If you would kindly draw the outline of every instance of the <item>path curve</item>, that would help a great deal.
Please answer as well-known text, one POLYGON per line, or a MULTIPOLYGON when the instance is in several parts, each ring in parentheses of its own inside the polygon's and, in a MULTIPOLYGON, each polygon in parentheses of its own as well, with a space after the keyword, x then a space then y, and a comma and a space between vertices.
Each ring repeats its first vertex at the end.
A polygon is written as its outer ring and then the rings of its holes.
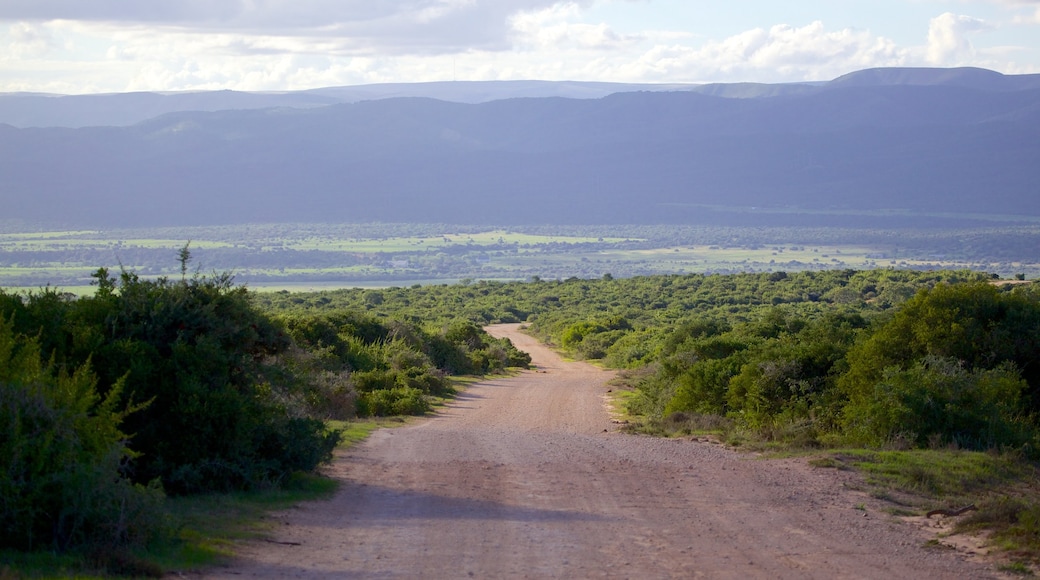
POLYGON ((581 362, 566 362, 513 325, 490 326, 492 335, 507 337, 532 356, 536 370, 473 385, 434 417, 408 427, 376 431, 368 441, 339 456, 330 471, 344 483, 333 500, 303 504, 278 516, 283 522, 268 542, 247 543, 229 567, 207 571, 207 578, 777 578, 991 578, 990 570, 947 550, 926 549, 921 532, 882 513, 874 500, 850 489, 854 474, 807 467, 801 460, 763 461, 707 443, 618 434, 603 405, 610 373, 581 362))

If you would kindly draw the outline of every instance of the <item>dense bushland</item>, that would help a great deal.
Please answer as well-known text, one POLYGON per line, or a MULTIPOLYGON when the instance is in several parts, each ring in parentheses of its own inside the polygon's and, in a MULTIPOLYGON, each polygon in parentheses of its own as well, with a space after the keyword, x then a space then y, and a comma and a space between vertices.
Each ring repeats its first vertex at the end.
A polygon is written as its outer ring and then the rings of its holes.
POLYGON ((104 397, 97 392, 97 379, 87 364, 71 372, 58 371, 42 363, 38 342, 33 338, 18 340, 8 319, 0 318, 0 496, 0 545, 22 549, 65 549, 72 546, 113 547, 143 544, 162 531, 162 490, 154 483, 147 486, 131 483, 124 475, 125 462, 134 456, 119 425, 126 415, 141 410, 145 405, 127 407, 120 404, 122 381, 112 386, 104 397))
POLYGON ((338 437, 325 429, 323 422, 298 414, 266 394, 272 389, 267 377, 274 369, 274 357, 290 348, 291 341, 278 325, 251 305, 245 288, 233 286, 230 276, 196 277, 175 281, 164 279, 146 281, 127 271, 117 280, 101 269, 97 274, 98 290, 92 298, 69 300, 56 292, 48 291, 6 299, 3 315, 11 317, 19 334, 39 337, 42 352, 59 369, 76 369, 88 362, 98 377, 98 391, 106 397, 113 386, 121 383, 123 404, 149 403, 125 418, 121 427, 132 436, 132 448, 138 455, 127 468, 127 475, 135 482, 148 482, 159 477, 168 493, 185 493, 242 489, 274 483, 296 470, 309 470, 330 457, 338 437))
POLYGON ((352 415, 412 415, 425 413, 430 407, 429 396, 442 397, 453 393, 447 375, 499 373, 509 367, 526 367, 530 362, 530 356, 517 350, 508 340, 493 339, 472 321, 456 320, 431 329, 397 320, 382 321, 374 317, 346 309, 318 312, 297 312, 278 316, 297 347, 295 355, 290 357, 302 381, 309 383, 296 391, 307 397, 307 406, 313 414, 341 420, 352 415))
POLYGON ((308 295, 276 294, 260 296, 268 307, 283 310, 353 308, 384 317, 392 313, 432 319, 460 313, 479 323, 524 321, 532 333, 575 356, 618 368, 629 393, 622 399, 639 418, 631 428, 657 435, 712 431, 735 445, 749 440, 798 447, 830 447, 836 450, 811 462, 822 467, 855 466, 880 496, 895 497, 927 509, 978 504, 979 514, 965 519, 958 529, 990 528, 1003 547, 1035 562, 1039 509, 1030 484, 1040 452, 1040 282, 1009 284, 979 273, 963 271, 837 271, 819 272, 580 279, 384 289, 373 301, 373 291, 343 291, 308 295))
POLYGON ((467 320, 446 320, 429 327, 349 311, 271 314, 258 308, 245 288, 235 285, 229 274, 187 276, 185 247, 181 280, 145 280, 126 270, 116 278, 103 268, 95 274, 97 289, 93 296, 77 299, 50 289, 24 294, 0 293, 0 491, 0 548, 89 551, 109 555, 142 546, 168 531, 163 496, 277 487, 295 473, 312 471, 331 458, 340 433, 326 427, 326 419, 348 419, 358 415, 419 414, 429 409, 431 397, 450 395, 449 374, 492 372, 529 363, 529 357, 467 320))
POLYGON ((715 417, 762 437, 815 445, 823 443, 893 444, 923 447, 949 444, 972 449, 1036 446, 1035 416, 1040 409, 1040 296, 1036 284, 996 286, 986 274, 964 271, 835 270, 822 272, 665 276, 552 281, 534 280, 524 283, 481 282, 473 284, 328 292, 308 295, 276 294, 259 296, 266 307, 281 311, 350 309, 433 320, 460 314, 480 324, 525 321, 534 334, 576 356, 622 369, 635 393, 628 404, 652 422, 683 423, 675 418, 715 417))

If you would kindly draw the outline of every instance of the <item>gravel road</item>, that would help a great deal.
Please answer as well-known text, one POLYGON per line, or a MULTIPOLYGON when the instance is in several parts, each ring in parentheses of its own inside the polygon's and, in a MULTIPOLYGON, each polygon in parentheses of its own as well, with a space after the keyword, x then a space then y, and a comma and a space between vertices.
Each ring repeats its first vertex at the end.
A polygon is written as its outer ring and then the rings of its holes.
POLYGON ((278 515, 282 523, 266 542, 246 543, 230 566, 204 572, 206 578, 724 578, 996 578, 991 569, 948 549, 926 548, 924 531, 885 515, 877 502, 854 489, 855 474, 806 466, 804 459, 764 460, 708 443, 620 434, 606 412, 605 399, 611 374, 584 363, 564 361, 510 324, 489 328, 531 354, 537 370, 473 385, 434 417, 403 428, 377 431, 367 442, 339 456, 330 471, 344 483, 331 501, 308 503, 278 515))

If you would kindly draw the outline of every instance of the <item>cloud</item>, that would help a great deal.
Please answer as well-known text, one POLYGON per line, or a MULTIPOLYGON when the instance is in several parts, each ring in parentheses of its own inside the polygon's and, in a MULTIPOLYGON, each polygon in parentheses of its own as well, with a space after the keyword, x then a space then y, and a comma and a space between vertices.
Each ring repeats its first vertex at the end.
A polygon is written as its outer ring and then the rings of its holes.
MULTIPOLYGON (((635 0, 92 0, 0 0, 0 22, 18 16, 23 20, 0 24, 0 90, 49 90, 59 92, 146 90, 283 90, 380 82, 530 79, 647 82, 779 82, 829 79, 868 67, 970 64, 1012 72, 1014 64, 1006 54, 984 46, 976 51, 970 36, 990 26, 981 20, 947 13, 932 19, 926 44, 902 47, 884 35, 858 28, 829 28, 821 21, 749 29, 727 37, 710 39, 669 21, 667 30, 644 29, 632 32, 592 19, 591 5, 635 0)), ((1019 13, 1040 6, 1040 0, 1014 3, 1002 2, 1019 13)))
POLYGON ((448 0, 407 0, 387 1, 341 0, 154 0, 147 1, 103 0, 6 0, 0 7, 0 19, 73 20, 130 24, 160 24, 227 29, 232 28, 246 29, 258 26, 275 26, 284 29, 318 27, 327 23, 374 20, 396 14, 471 3, 448 0))
POLYGON ((587 49, 617 49, 632 45, 643 39, 641 35, 621 35, 604 23, 592 24, 580 22, 581 6, 573 2, 556 4, 544 9, 518 12, 511 17, 512 37, 516 46, 526 49, 543 50, 557 50, 566 48, 587 49))
POLYGON ((1000 5, 1017 12, 1011 19, 1011 23, 1021 25, 1035 25, 1040 24, 1040 0, 986 0, 990 3, 1000 5))
MULTIPOLYGON (((452 48, 442 43, 430 50, 423 42, 436 43, 436 34, 393 43, 393 49, 369 46, 363 39, 335 34, 285 35, 220 32, 199 33, 180 28, 105 22, 54 21, 45 28, 70 47, 65 62, 53 61, 52 66, 65 67, 59 76, 66 85, 46 85, 46 89, 61 92, 144 90, 287 90, 351 84, 445 80, 493 80, 518 79, 624 81, 632 82, 793 81, 829 79, 856 69, 879 66, 899 66, 908 64, 908 51, 868 31, 851 29, 829 30, 819 21, 800 27, 785 25, 752 29, 721 40, 707 41, 684 32, 647 30, 635 35, 621 34, 604 23, 584 21, 582 6, 572 1, 509 14, 500 41, 452 48), (90 69, 75 64, 91 45, 100 45, 100 57, 90 69), (85 89, 69 90, 78 83, 85 89)), ((23 74, 20 79, 12 75, 0 90, 33 90, 36 81, 23 74)), ((445 17, 435 11, 423 17, 434 20, 445 17)))
POLYGON ((397 53, 458 50, 462 47, 497 50, 507 50, 512 18, 515 14, 552 8, 559 0, 158 0, 138 1, 116 0, 4 0, 0 5, 0 21, 75 21, 119 28, 148 28, 196 33, 321 38, 334 43, 340 52, 386 51, 397 53))
POLYGON ((30 58, 43 56, 50 52, 55 46, 55 41, 47 28, 41 25, 24 22, 18 22, 11 25, 8 30, 8 37, 7 54, 8 58, 30 58))
MULTIPOLYGON (((1040 24, 1040 6, 1032 14, 1024 14, 1016 15, 1013 19, 1014 24, 1020 24, 1033 25, 1040 24)), ((1037 1, 1040 3, 1040 0, 1037 1)))
POLYGON ((968 37, 972 33, 992 28, 985 21, 967 16, 947 12, 932 19, 929 28, 926 58, 929 63, 939 66, 952 66, 967 63, 975 56, 975 50, 968 37))
POLYGON ((711 41, 700 47, 677 44, 656 46, 649 50, 630 68, 639 76, 661 81, 674 80, 753 80, 776 81, 832 78, 851 70, 880 66, 899 66, 905 64, 908 54, 888 39, 872 35, 869 31, 847 29, 828 31, 820 21, 804 26, 777 25, 768 29, 756 28, 719 41, 711 41))

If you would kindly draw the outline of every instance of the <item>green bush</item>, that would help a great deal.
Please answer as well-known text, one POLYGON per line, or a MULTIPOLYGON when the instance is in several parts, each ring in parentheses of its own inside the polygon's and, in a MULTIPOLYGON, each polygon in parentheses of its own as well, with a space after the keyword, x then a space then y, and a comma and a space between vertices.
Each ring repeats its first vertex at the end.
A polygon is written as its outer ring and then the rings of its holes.
POLYGON ((849 402, 843 413, 843 426, 852 439, 877 443, 898 434, 919 446, 931 442, 951 442, 971 449, 1020 444, 1033 437, 1035 426, 1030 418, 1040 407, 1040 300, 1028 293, 1003 292, 986 283, 941 284, 917 294, 847 354, 848 370, 837 382, 849 402))
POLYGON ((662 411, 665 415, 677 412, 691 412, 705 414, 725 415, 729 409, 726 400, 727 392, 731 379, 739 373, 746 357, 739 353, 734 356, 718 359, 707 359, 690 366, 675 378, 674 394, 667 402, 662 411))
POLYGON ((54 374, 41 364, 38 341, 15 336, 11 322, 0 317, 0 546, 23 550, 46 549, 62 551, 74 548, 107 551, 143 546, 166 531, 162 489, 156 480, 147 486, 132 484, 125 475, 126 461, 135 455, 126 447, 127 437, 119 427, 125 416, 144 407, 120 407, 121 382, 112 387, 103 398, 96 390, 97 381, 87 365, 70 374, 54 374))
POLYGON ((846 407, 844 416, 846 433, 855 440, 874 445, 883 444, 897 436, 919 447, 940 444, 954 444, 961 448, 978 450, 1021 445, 1029 440, 1031 424, 1021 413, 1020 401, 1027 386, 1011 363, 991 370, 970 370, 953 358, 927 357, 906 371, 890 366, 877 384, 871 397, 858 397, 846 407))
POLYGON ((1011 362, 1020 370, 1029 387, 1023 402, 1033 412, 1040 410, 1040 299, 1025 292, 1004 293, 987 283, 943 284, 921 292, 908 301, 884 324, 875 330, 868 338, 849 352, 849 373, 840 381, 852 399, 870 393, 888 367, 908 369, 927 356, 950 358, 963 362, 968 370, 997 368, 1006 362, 1011 362))
POLYGON ((396 387, 389 389, 382 389, 361 393, 357 404, 359 416, 421 415, 429 411, 431 407, 428 400, 419 389, 407 387, 396 387))
POLYGON ((129 462, 128 474, 138 484, 161 478, 169 494, 244 488, 279 480, 289 474, 278 470, 298 463, 290 457, 270 456, 269 452, 321 458, 335 436, 320 429, 301 430, 282 418, 303 413, 284 406, 293 400, 269 385, 272 376, 289 372, 279 357, 288 351, 292 341, 279 324, 254 309, 245 288, 234 286, 230 275, 202 276, 173 281, 164 278, 146 281, 125 270, 117 280, 102 269, 96 274, 98 289, 93 297, 70 301, 50 291, 28 295, 24 300, 0 303, 18 323, 18 331, 27 335, 39 335, 42 352, 52 357, 58 369, 76 369, 90 362, 98 378, 97 392, 107 397, 118 383, 123 385, 120 395, 123 406, 138 401, 151 401, 150 406, 126 417, 122 428, 133 436, 133 450, 139 453, 129 462), (288 429, 298 439, 293 446, 310 448, 307 453, 269 444, 273 430, 288 429))

